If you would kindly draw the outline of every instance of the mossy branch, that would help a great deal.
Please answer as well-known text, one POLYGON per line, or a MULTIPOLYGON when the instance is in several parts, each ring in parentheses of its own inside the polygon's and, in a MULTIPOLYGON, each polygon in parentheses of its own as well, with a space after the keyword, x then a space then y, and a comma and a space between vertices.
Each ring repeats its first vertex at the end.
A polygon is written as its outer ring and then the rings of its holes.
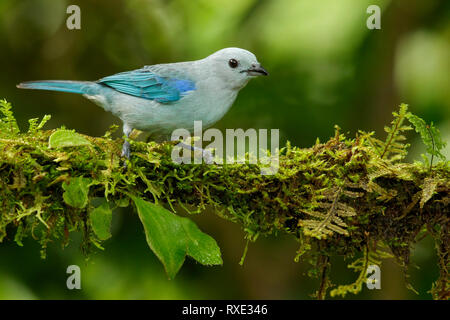
MULTIPOLYGON (((312 264, 309 274, 322 279, 316 297, 324 298, 332 285, 328 277, 331 256, 340 255, 355 261, 349 265, 361 274, 353 285, 339 286, 332 291, 333 296, 359 292, 366 277, 366 266, 389 256, 379 249, 387 247, 401 265, 408 266, 411 247, 427 233, 435 239, 439 257, 440 277, 433 285, 432 294, 435 299, 449 298, 449 259, 448 244, 450 173, 448 161, 442 161, 430 167, 422 162, 409 163, 403 162, 406 148, 402 131, 409 129, 401 124, 409 114, 405 106, 394 116, 393 127, 387 129, 388 137, 385 142, 374 138, 373 133, 359 132, 355 138, 347 138, 336 129, 335 136, 325 143, 317 143, 310 148, 302 149, 287 144, 280 152, 279 169, 275 175, 261 175, 259 166, 250 164, 200 165, 180 165, 173 162, 170 156, 174 143, 132 142, 132 157, 127 169, 123 169, 120 154, 122 139, 111 139, 111 131, 102 137, 90 137, 63 129, 43 130, 44 122, 30 121, 30 131, 20 134, 9 104, 2 100, 0 118, 0 241, 13 240, 21 246, 23 237, 30 236, 41 242, 43 257, 48 243, 58 239, 67 246, 70 232, 78 231, 83 234, 83 250, 88 252, 110 236, 109 231, 101 226, 109 223, 103 216, 111 208, 136 205, 136 199, 164 205, 172 211, 198 212, 210 206, 219 217, 241 224, 247 239, 254 241, 260 236, 283 233, 291 235, 301 243, 296 259, 305 259, 312 264), (102 198, 101 206, 94 206, 95 198, 102 198)), ((190 224, 190 232, 198 232, 190 224)))

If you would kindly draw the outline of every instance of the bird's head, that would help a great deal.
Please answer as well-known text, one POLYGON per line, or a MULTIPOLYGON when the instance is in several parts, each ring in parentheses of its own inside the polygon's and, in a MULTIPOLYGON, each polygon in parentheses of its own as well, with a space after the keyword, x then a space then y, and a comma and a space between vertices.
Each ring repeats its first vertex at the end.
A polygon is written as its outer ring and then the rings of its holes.
POLYGON ((226 48, 220 50, 205 58, 205 61, 211 66, 211 70, 215 76, 220 78, 235 89, 240 89, 247 84, 250 79, 262 75, 267 76, 268 73, 261 65, 254 54, 246 50, 238 48, 226 48))

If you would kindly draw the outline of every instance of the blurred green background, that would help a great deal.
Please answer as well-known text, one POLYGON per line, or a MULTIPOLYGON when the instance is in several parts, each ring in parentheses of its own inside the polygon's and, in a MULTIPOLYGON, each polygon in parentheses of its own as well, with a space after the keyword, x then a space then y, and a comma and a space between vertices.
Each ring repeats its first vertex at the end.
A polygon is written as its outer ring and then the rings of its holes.
MULTIPOLYGON (((382 129, 402 101, 410 105, 410 110, 426 120, 435 122, 448 142, 450 134, 450 0, 339 0, 130 0, 126 1, 0 0, 0 97, 12 102, 20 125, 25 129, 27 119, 51 113, 52 119, 46 127, 55 128, 63 125, 89 135, 102 135, 113 122, 119 124, 119 120, 78 95, 33 91, 21 91, 14 86, 25 80, 54 79, 89 80, 151 64, 200 59, 219 49, 232 46, 245 48, 253 52, 270 73, 269 77, 252 81, 240 94, 232 109, 215 127, 220 128, 279 128, 282 141, 305 147, 312 146, 317 136, 323 141, 333 134, 335 123, 351 136, 359 129, 383 133, 382 129), (366 27, 367 7, 375 3, 382 8, 381 30, 370 30, 366 27), (81 30, 68 30, 66 9, 72 3, 81 7, 81 30)), ((193 217, 201 229, 214 237, 222 249, 225 266, 209 268, 188 260, 175 280, 168 281, 161 265, 148 248, 140 221, 129 209, 115 212, 113 220, 113 238, 104 243, 106 251, 99 251, 86 261, 79 251, 80 235, 73 235, 71 245, 62 251, 59 243, 51 243, 46 261, 39 258, 39 244, 29 238, 21 248, 11 241, 14 233, 0 245, 0 299, 20 298, 171 299, 308 299, 318 282, 305 277, 308 265, 293 261, 298 245, 295 239, 286 236, 262 239, 250 245, 244 267, 238 264, 245 245, 244 234, 240 227, 215 217, 211 212, 193 217), (82 274, 82 291, 66 289, 66 267, 73 264, 80 265, 82 274)), ((364 289, 360 295, 347 298, 378 299, 431 299, 427 292, 438 274, 432 239, 426 239, 414 248, 410 280, 420 296, 406 289, 400 267, 390 260, 382 266, 381 291, 364 289)), ((332 281, 343 284, 353 282, 357 276, 336 256, 331 274, 332 281)), ((416 135, 410 134, 411 144, 410 160, 418 159, 424 149, 416 135)))

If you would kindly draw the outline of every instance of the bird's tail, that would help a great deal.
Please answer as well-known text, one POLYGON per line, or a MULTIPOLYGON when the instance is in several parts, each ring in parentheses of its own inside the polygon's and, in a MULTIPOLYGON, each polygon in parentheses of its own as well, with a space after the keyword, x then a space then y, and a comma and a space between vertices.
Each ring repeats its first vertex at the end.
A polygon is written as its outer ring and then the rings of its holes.
POLYGON ((17 88, 28 89, 46 90, 55 91, 67 92, 72 93, 85 94, 89 90, 91 82, 81 81, 76 81, 54 80, 45 80, 41 81, 36 81, 24 82, 17 85, 17 88))

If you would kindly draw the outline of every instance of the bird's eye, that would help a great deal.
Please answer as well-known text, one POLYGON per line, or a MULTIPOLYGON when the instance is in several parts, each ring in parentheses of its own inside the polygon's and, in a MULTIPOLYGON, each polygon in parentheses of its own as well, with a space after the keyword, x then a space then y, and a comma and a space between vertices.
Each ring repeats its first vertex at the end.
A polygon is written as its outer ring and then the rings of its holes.
POLYGON ((230 59, 228 63, 231 68, 236 68, 238 65, 239 64, 237 60, 233 59, 230 59))

